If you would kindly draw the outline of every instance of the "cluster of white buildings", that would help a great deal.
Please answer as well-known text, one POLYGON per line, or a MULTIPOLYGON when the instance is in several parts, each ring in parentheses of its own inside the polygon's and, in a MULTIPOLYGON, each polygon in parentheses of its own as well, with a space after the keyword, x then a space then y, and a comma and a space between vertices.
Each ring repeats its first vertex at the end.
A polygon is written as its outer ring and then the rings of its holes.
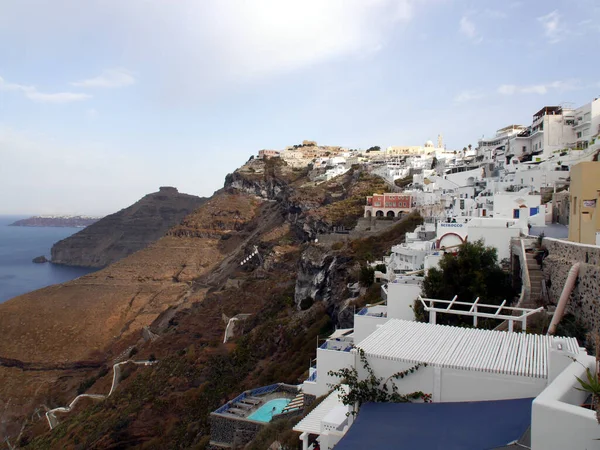
MULTIPOLYGON (((569 338, 513 332, 512 321, 526 323, 526 317, 540 311, 512 307, 512 313, 503 316, 495 305, 485 305, 484 300, 472 303, 469 311, 453 310, 454 301, 433 301, 436 305, 430 307, 430 323, 414 322, 413 304, 416 299, 428 307, 433 304, 431 299, 423 299, 419 296, 421 278, 412 276, 398 276, 384 288, 386 301, 381 304, 368 306, 355 314, 354 328, 336 331, 318 347, 315 363, 309 370, 310 377, 301 385, 304 392, 318 397, 328 395, 327 399, 296 426, 305 449, 309 448, 310 437, 318 436, 321 449, 332 449, 354 424, 353 405, 344 405, 337 391, 330 393, 332 388, 342 380, 332 374, 344 368, 354 368, 362 379, 368 375, 357 349, 362 349, 374 374, 386 381, 388 390, 394 383, 402 395, 417 391, 431 394, 433 403, 480 402, 528 398, 531 402, 531 449, 548 450, 570 448, 591 448, 598 429, 594 411, 580 407, 587 394, 574 389, 579 386, 575 376, 583 376, 587 367, 595 369, 595 359, 579 346, 575 338, 569 338), (509 332, 435 325, 436 314, 470 314, 476 324, 479 317, 493 317, 510 321, 509 332), (412 368, 417 364, 427 364, 405 378, 395 380, 393 374, 412 368)), ((436 427, 433 423, 424 426, 436 427)), ((403 440, 399 433, 398 442, 403 440)))
MULTIPOLYGON (((586 370, 596 373, 596 360, 572 338, 526 334, 527 318, 543 309, 505 308, 485 304, 485 299, 478 299, 459 311, 453 308, 462 302, 420 298, 422 276, 429 268, 437 266, 444 253, 456 251, 463 242, 482 239, 486 245, 496 248, 499 261, 510 257, 511 239, 528 234, 530 226, 543 227, 552 216, 551 203, 542 204, 542 195, 569 184, 570 169, 578 163, 593 160, 600 150, 600 98, 580 107, 548 106, 535 113, 531 125, 510 125, 498 130, 494 137, 480 140, 477 147, 447 152, 439 136, 437 148, 429 141, 422 147, 393 147, 368 154, 371 170, 390 181, 413 176, 407 188, 387 193, 375 193, 366 200, 365 217, 397 217, 406 211, 405 206, 418 209, 427 221, 406 236, 405 242, 392 246, 389 255, 371 265, 386 268, 374 274, 382 284, 382 301, 355 312, 353 329, 338 330, 318 347, 317 356, 302 387, 305 393, 317 396, 328 395, 325 401, 295 427, 306 450, 316 435, 322 449, 330 449, 340 443, 340 448, 355 448, 344 437, 355 424, 354 405, 345 405, 338 391, 330 390, 342 380, 332 374, 344 368, 355 369, 361 379, 368 376, 358 349, 362 350, 374 374, 384 380, 388 390, 393 383, 401 394, 420 391, 431 394, 434 403, 487 402, 522 399, 530 409, 526 449, 545 450, 572 448, 595 448, 599 430, 595 411, 581 407, 589 393, 581 391, 576 377, 585 378, 586 370), (475 326, 480 318, 505 319, 509 331, 470 329, 436 325, 436 314, 459 314, 471 316, 475 326), (420 301, 429 315, 430 323, 414 322, 414 301, 420 301), (395 380, 392 376, 417 364, 427 364, 406 378, 395 380), (521 332, 513 332, 513 322, 521 322, 521 332)), ((423 432, 429 427, 436 427, 435 423, 426 423, 423 432)))

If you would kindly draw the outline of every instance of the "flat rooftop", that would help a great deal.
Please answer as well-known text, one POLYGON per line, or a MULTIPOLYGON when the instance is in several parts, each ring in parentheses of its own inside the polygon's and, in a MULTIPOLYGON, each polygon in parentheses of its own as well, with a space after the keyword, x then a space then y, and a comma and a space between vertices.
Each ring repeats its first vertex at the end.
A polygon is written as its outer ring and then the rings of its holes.
POLYGON ((542 378, 548 378, 548 351, 554 339, 560 339, 565 350, 575 354, 579 353, 579 346, 575 338, 560 338, 552 336, 437 325, 396 319, 391 319, 362 341, 360 346, 367 356, 413 363, 426 363, 432 366, 542 378))

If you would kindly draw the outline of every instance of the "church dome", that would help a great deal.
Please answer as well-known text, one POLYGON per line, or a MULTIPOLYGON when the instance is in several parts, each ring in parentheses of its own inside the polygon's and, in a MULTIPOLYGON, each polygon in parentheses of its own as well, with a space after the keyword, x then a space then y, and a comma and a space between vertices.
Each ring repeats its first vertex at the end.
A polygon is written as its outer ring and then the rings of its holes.
POLYGON ((425 147, 434 147, 434 145, 432 141, 430 140, 429 140, 425 143, 425 147))

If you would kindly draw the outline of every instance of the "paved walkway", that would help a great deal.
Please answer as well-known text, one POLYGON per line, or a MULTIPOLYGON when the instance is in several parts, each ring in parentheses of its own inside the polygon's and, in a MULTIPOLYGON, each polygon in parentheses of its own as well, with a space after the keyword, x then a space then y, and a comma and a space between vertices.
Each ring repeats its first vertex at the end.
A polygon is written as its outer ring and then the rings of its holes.
POLYGON ((545 237, 548 237, 558 239, 568 239, 568 227, 564 225, 556 223, 548 224, 543 227, 532 227, 529 232, 529 236, 538 236, 543 233, 545 237))
POLYGON ((113 365, 113 379, 110 391, 107 395, 97 394, 82 394, 75 397, 68 406, 55 408, 46 412, 46 417, 51 430, 58 424, 58 420, 55 413, 69 413, 81 398, 90 398, 94 400, 104 400, 112 394, 120 382, 121 376, 121 366, 129 363, 148 366, 156 364, 159 361, 138 361, 128 360, 126 361, 120 362, 113 365))

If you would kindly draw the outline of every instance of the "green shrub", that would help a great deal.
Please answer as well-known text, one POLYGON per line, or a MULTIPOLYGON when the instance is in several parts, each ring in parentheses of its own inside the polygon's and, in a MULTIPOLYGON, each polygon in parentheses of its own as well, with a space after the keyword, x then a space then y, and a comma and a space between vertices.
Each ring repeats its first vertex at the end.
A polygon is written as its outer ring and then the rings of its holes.
POLYGON ((341 242, 336 242, 331 245, 331 249, 335 251, 340 250, 342 249, 344 244, 341 242))

